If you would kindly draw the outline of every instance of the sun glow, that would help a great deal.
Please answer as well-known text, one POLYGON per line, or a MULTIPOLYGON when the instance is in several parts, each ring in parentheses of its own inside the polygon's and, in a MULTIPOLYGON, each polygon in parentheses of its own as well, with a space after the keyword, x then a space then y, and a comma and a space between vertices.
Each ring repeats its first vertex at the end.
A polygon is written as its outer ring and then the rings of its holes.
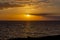
POLYGON ((31 18, 33 16, 29 14, 24 14, 24 18, 31 18))
MULTIPOLYGON (((43 20, 41 19, 45 20, 42 18, 45 18, 41 16, 31 15, 29 14, 36 14, 38 10, 36 9, 34 5, 25 5, 24 7, 20 7, 13 10, 16 10, 18 13, 19 14, 15 14, 13 17, 12 15, 9 17, 12 17, 8 19, 17 20, 21 20, 26 21, 39 20, 43 20)), ((16 11, 14 11, 14 12, 15 12, 16 11)))
POLYGON ((25 16, 30 17, 30 15, 28 14, 25 16))

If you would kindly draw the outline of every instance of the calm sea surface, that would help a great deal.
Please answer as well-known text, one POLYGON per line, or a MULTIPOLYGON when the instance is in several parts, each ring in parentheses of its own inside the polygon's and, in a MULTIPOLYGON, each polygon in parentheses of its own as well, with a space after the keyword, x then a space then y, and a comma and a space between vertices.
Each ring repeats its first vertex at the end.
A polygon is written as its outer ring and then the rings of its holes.
POLYGON ((13 38, 19 37, 20 38, 26 38, 27 36, 32 37, 40 37, 47 36, 56 35, 60 35, 60 21, 0 21, 0 39, 4 39, 13 38))

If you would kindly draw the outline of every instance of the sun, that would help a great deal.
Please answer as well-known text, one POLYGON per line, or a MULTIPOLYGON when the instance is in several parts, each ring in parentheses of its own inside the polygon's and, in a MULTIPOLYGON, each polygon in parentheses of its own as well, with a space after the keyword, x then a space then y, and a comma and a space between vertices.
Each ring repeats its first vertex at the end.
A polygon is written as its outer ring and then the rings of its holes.
POLYGON ((27 18, 31 18, 31 15, 30 14, 26 14, 25 17, 27 18))
POLYGON ((30 15, 28 14, 25 16, 30 17, 30 15))
POLYGON ((32 16, 29 14, 23 14, 24 16, 24 18, 30 18, 32 16))

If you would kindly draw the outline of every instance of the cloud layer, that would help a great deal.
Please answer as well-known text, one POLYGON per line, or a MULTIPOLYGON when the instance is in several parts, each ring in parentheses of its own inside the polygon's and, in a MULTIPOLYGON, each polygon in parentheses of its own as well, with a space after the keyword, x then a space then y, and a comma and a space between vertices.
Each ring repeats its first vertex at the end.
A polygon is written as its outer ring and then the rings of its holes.
POLYGON ((12 7, 22 7, 26 4, 30 5, 34 5, 36 9, 44 11, 42 12, 53 12, 60 13, 59 9, 60 11, 60 0, 0 0, 0 9, 12 7), (43 9, 44 10, 42 10, 42 9, 43 9))

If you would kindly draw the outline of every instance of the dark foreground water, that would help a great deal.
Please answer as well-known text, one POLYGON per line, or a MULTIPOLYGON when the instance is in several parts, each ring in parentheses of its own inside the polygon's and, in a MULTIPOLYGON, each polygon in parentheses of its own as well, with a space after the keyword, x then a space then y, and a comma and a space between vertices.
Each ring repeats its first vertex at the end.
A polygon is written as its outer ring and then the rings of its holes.
POLYGON ((0 21, 0 39, 4 40, 10 38, 17 38, 15 37, 23 38, 27 38, 27 36, 32 37, 40 37, 49 36, 56 35, 60 35, 60 21, 29 21, 31 22, 23 21, 0 21))

